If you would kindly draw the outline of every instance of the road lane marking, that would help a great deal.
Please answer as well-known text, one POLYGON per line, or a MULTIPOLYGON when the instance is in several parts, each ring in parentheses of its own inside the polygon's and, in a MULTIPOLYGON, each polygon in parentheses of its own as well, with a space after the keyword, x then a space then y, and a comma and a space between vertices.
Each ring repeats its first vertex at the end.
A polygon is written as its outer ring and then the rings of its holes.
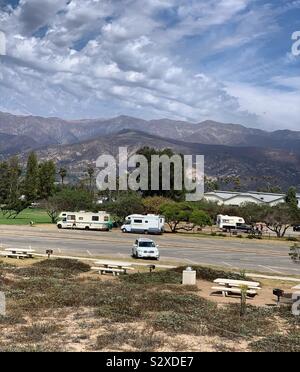
POLYGON ((262 265, 258 265, 258 266, 268 270, 275 273, 283 274, 285 274, 280 271, 276 270, 275 270, 270 267, 262 265))

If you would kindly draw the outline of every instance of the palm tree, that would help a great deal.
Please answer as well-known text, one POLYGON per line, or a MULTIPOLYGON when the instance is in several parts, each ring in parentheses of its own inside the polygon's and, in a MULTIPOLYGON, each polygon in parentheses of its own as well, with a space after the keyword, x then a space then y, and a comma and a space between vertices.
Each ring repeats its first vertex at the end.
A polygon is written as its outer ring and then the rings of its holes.
POLYGON ((64 179, 66 178, 67 174, 67 170, 64 168, 60 168, 59 173, 59 174, 61 178, 62 186, 64 185, 64 179))
POLYGON ((89 186, 91 193, 92 191, 92 187, 94 175, 95 174, 95 170, 93 166, 91 165, 89 165, 87 169, 87 173, 89 178, 89 186))

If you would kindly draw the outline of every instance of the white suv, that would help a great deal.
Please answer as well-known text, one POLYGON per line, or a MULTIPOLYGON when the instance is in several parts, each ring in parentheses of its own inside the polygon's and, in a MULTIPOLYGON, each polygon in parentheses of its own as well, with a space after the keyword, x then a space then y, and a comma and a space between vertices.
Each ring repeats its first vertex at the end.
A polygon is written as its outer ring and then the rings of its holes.
POLYGON ((140 238, 136 240, 134 245, 132 249, 132 257, 137 258, 150 258, 154 259, 159 260, 160 256, 159 249, 158 250, 159 247, 153 240, 140 238))

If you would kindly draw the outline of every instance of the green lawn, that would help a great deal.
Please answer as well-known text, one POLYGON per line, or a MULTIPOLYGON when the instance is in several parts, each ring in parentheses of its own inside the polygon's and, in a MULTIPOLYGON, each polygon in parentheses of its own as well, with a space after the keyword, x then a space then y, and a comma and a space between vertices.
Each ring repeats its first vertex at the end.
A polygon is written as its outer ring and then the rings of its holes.
POLYGON ((29 225, 31 220, 32 221, 36 224, 51 223, 51 220, 47 214, 45 210, 39 209, 27 209, 20 213, 16 219, 9 219, 6 217, 0 212, 0 225, 29 225))

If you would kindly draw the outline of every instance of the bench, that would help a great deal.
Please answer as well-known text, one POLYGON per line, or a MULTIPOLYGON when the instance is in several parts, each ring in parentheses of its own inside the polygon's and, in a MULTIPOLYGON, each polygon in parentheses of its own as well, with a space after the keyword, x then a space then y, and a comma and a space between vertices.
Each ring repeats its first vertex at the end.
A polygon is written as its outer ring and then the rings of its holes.
POLYGON ((223 279, 219 279, 221 278, 214 280, 214 283, 216 283, 220 285, 224 285, 232 287, 248 286, 246 287, 250 288, 257 289, 261 289, 260 287, 260 283, 258 282, 254 282, 241 280, 223 279))
POLYGON ((108 273, 112 273, 115 277, 115 275, 126 274, 126 270, 125 269, 121 269, 105 267, 92 267, 91 270, 96 271, 97 271, 102 275, 108 273))
POLYGON ((127 271, 131 270, 135 270, 135 269, 129 266, 126 266, 120 263, 109 263, 98 261, 97 262, 96 260, 95 265, 99 265, 99 267, 102 267, 108 269, 113 269, 120 270, 124 272, 124 274, 127 274, 127 271))
POLYGON ((23 255, 24 257, 22 258, 33 258, 33 253, 34 255, 35 250, 31 249, 22 249, 6 248, 3 253, 2 255, 5 256, 6 254, 10 256, 19 256, 23 255))
MULTIPOLYGON (((226 297, 228 296, 228 293, 239 294, 243 293, 241 292, 243 291, 239 288, 221 287, 212 287, 212 290, 216 292, 222 292, 223 296, 226 297)), ((250 290, 247 290, 247 295, 251 297, 255 297, 258 294, 256 290, 252 289, 248 289, 250 290)))

